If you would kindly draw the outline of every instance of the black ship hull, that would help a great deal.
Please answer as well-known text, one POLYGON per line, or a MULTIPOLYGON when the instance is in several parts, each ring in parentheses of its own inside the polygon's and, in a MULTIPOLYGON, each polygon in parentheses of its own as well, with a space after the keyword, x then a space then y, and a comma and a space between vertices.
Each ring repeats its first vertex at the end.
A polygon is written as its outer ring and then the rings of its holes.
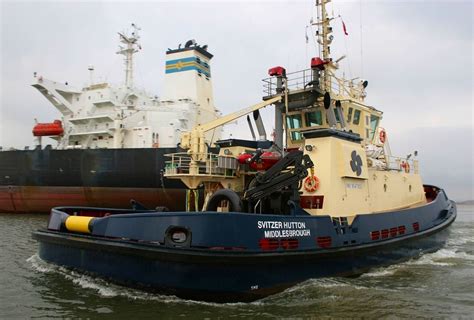
POLYGON ((423 252, 435 250, 443 246, 448 234, 447 227, 456 219, 456 205, 439 189, 438 196, 426 205, 404 210, 357 216, 351 225, 337 223, 328 216, 311 216, 302 211, 294 215, 280 215, 204 212, 199 214, 180 212, 135 212, 88 208, 63 208, 53 209, 47 230, 36 231, 33 235, 40 243, 39 256, 46 261, 93 274, 124 284, 149 290, 193 299, 215 301, 252 301, 281 291, 295 284, 311 278, 356 275, 373 268, 419 256, 423 252), (103 216, 89 221, 90 234, 73 233, 65 229, 64 225, 72 214, 80 216, 92 215, 103 216))
POLYGON ((166 159, 165 154, 176 152, 176 148, 111 149, 57 150, 46 148, 44 149, 0 152, 0 212, 43 213, 49 212, 52 207, 66 205, 110 207, 128 207, 131 198, 150 208, 154 208, 158 205, 165 205, 171 210, 185 210, 185 191, 184 186, 179 180, 167 180, 162 175, 166 159))

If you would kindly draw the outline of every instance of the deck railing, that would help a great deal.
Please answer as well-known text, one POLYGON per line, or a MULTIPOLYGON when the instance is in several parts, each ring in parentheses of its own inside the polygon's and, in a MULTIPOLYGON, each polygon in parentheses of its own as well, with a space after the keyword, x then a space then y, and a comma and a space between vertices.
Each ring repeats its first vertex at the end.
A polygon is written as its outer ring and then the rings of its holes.
MULTIPOLYGON (((218 155, 211 153, 202 154, 200 158, 205 160, 196 162, 198 175, 215 176, 227 177, 231 177, 235 176, 235 172, 226 168, 222 168, 218 166, 218 155)), ((167 154, 166 156, 170 157, 172 159, 165 162, 165 176, 181 175, 185 175, 190 174, 190 168, 193 161, 190 155, 184 152, 180 153, 167 154)))
POLYGON ((387 169, 389 170, 404 171, 408 173, 412 173, 417 174, 419 173, 419 164, 418 160, 400 157, 389 156, 391 157, 387 157, 387 169))
MULTIPOLYGON (((340 96, 347 96, 358 99, 366 97, 363 89, 359 88, 358 84, 353 82, 358 79, 346 80, 347 79, 336 77, 331 71, 330 76, 330 91, 340 96)), ((300 90, 305 89, 310 85, 313 80, 313 69, 305 69, 287 74, 287 85, 289 90, 300 90)), ((270 77, 262 80, 263 82, 263 90, 264 96, 272 96, 277 94, 277 77, 270 77)))
MULTIPOLYGON (((294 90, 305 89, 312 80, 312 69, 306 69, 290 73, 287 73, 287 81, 289 90, 294 90)), ((277 77, 270 77, 262 80, 263 82, 263 91, 265 96, 269 96, 276 95, 277 83, 277 77)))

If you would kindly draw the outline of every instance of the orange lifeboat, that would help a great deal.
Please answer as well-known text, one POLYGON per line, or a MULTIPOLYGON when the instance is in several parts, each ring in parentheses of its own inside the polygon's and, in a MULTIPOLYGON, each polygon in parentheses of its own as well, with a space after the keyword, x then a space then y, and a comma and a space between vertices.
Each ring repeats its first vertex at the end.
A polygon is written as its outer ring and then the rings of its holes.
POLYGON ((59 120, 54 120, 53 123, 37 123, 33 128, 33 136, 58 136, 63 134, 64 130, 62 126, 62 122, 59 120))

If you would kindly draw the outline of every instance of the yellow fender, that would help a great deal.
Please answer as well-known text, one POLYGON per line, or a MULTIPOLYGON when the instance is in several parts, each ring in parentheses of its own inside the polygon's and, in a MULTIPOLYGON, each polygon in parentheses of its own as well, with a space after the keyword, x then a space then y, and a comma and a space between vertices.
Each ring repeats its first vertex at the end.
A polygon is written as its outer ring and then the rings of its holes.
POLYGON ((66 229, 69 231, 74 232, 87 233, 91 233, 90 223, 94 218, 95 217, 75 216, 70 216, 66 219, 65 223, 66 229))

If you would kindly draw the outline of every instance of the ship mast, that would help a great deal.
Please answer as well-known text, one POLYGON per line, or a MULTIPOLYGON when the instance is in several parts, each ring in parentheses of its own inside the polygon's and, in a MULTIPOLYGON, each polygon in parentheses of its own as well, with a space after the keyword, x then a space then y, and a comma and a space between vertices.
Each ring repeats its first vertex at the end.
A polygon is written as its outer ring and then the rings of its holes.
MULTIPOLYGON (((333 39, 332 32, 332 27, 330 26, 330 22, 334 17, 329 18, 327 13, 326 4, 332 0, 316 0, 316 5, 318 20, 312 25, 317 25, 318 29, 315 35, 318 37, 317 41, 321 48, 323 61, 330 64, 332 60, 330 56, 330 45, 333 39)), ((323 73, 322 89, 326 91, 331 91, 331 79, 330 74, 327 68, 326 68, 323 73)))
POLYGON ((133 29, 130 36, 119 32, 120 40, 125 46, 119 45, 119 50, 116 54, 122 54, 125 58, 125 86, 129 88, 133 87, 133 55, 141 49, 141 47, 138 41, 140 38, 138 31, 142 29, 137 27, 133 22, 131 25, 133 29))

